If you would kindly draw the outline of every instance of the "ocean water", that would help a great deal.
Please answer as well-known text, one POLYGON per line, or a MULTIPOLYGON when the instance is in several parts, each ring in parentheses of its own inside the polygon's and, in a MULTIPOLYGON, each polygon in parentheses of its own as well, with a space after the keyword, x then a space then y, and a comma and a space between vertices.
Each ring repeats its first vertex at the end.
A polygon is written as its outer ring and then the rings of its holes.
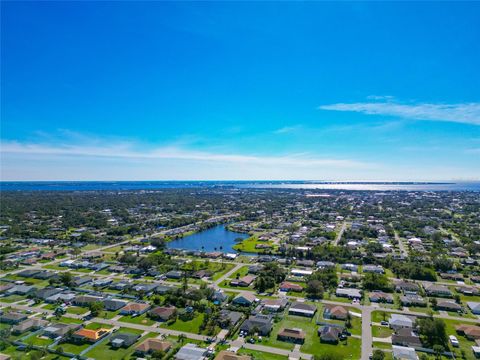
POLYGON ((480 182, 336 182, 314 181, 64 181, 20 182, 0 181, 0 191, 103 191, 151 190, 179 188, 245 188, 268 189, 343 190, 370 191, 480 191, 480 182))

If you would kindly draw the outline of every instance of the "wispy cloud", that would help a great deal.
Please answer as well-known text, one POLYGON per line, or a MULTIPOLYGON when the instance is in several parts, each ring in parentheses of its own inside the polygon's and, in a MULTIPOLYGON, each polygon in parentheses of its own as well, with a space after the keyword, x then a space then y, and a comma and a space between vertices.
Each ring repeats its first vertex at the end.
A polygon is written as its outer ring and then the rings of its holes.
POLYGON ((0 146, 2 156, 15 154, 19 155, 44 158, 49 156, 78 157, 111 158, 130 160, 160 160, 165 159, 204 162, 229 163, 280 166, 303 167, 324 166, 338 168, 372 168, 373 164, 347 159, 323 158, 304 153, 273 156, 263 156, 213 152, 192 150, 176 146, 151 147, 147 148, 134 143, 124 142, 99 144, 97 140, 89 144, 64 144, 29 143, 13 141, 3 141, 0 146))
MULTIPOLYGON (((480 125, 480 103, 435 104, 431 103, 404 104, 387 97, 387 101, 377 102, 341 103, 322 105, 318 109, 325 110, 349 112, 356 112, 371 115, 383 115, 418 120, 438 121, 455 122, 476 125, 480 125)), ((378 99, 378 95, 374 98, 378 99)))
POLYGON ((295 125, 297 126, 288 126, 282 127, 273 131, 274 134, 286 134, 294 132, 300 129, 302 127, 299 125, 295 125))

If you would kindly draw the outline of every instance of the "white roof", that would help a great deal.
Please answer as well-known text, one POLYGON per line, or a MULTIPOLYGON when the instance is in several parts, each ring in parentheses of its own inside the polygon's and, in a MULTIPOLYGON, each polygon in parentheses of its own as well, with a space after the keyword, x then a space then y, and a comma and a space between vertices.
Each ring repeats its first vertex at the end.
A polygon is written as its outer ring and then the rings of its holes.
POLYGON ((408 347, 399 346, 393 345, 392 347, 394 358, 394 359, 411 360, 418 360, 418 357, 416 353, 415 354, 415 349, 408 347))

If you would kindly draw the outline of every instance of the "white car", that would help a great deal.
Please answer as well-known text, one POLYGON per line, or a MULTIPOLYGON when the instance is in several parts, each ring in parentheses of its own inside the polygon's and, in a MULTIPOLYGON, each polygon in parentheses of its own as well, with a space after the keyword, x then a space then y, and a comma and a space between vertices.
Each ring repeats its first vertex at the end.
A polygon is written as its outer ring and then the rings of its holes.
POLYGON ((459 347, 459 343, 457 338, 454 335, 450 335, 449 337, 450 343, 451 343, 453 347, 459 347))

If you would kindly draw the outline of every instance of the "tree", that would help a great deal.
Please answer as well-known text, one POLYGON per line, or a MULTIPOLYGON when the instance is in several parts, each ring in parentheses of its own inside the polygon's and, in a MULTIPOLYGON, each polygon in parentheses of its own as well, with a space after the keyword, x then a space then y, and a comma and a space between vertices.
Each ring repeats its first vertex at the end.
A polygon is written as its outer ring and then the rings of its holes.
POLYGON ((60 280, 65 286, 70 287, 73 285, 73 277, 71 273, 69 272, 64 272, 60 274, 60 280))
POLYGON ((433 350, 435 354, 436 358, 437 359, 441 359, 441 355, 444 351, 445 350, 443 345, 437 344, 433 346, 433 350))
POLYGON ((434 345, 441 345, 446 344, 448 340, 446 330, 446 326, 444 321, 440 319, 436 318, 425 318, 423 319, 418 319, 417 322, 418 327, 421 340, 424 344, 428 346, 433 348, 434 345))
POLYGON ((383 360, 385 359, 385 355, 383 351, 379 350, 375 350, 373 353, 372 360, 383 360))
POLYGON ((103 303, 99 301, 97 301, 90 303, 89 306, 88 305, 91 315, 95 317, 99 315, 100 312, 104 309, 104 305, 103 303))
POLYGON ((325 269, 320 269, 314 272, 308 279, 308 281, 316 280, 321 282, 322 285, 324 289, 333 289, 337 287, 338 283, 338 279, 335 268, 323 268, 325 269))
POLYGON ((309 297, 315 299, 322 299, 323 297, 324 289, 321 281, 317 280, 311 280, 307 282, 306 292, 308 296, 309 297))
POLYGON ((364 275, 362 283, 365 290, 380 290, 389 292, 393 290, 391 285, 386 275, 382 274, 372 273, 366 273, 364 275))

